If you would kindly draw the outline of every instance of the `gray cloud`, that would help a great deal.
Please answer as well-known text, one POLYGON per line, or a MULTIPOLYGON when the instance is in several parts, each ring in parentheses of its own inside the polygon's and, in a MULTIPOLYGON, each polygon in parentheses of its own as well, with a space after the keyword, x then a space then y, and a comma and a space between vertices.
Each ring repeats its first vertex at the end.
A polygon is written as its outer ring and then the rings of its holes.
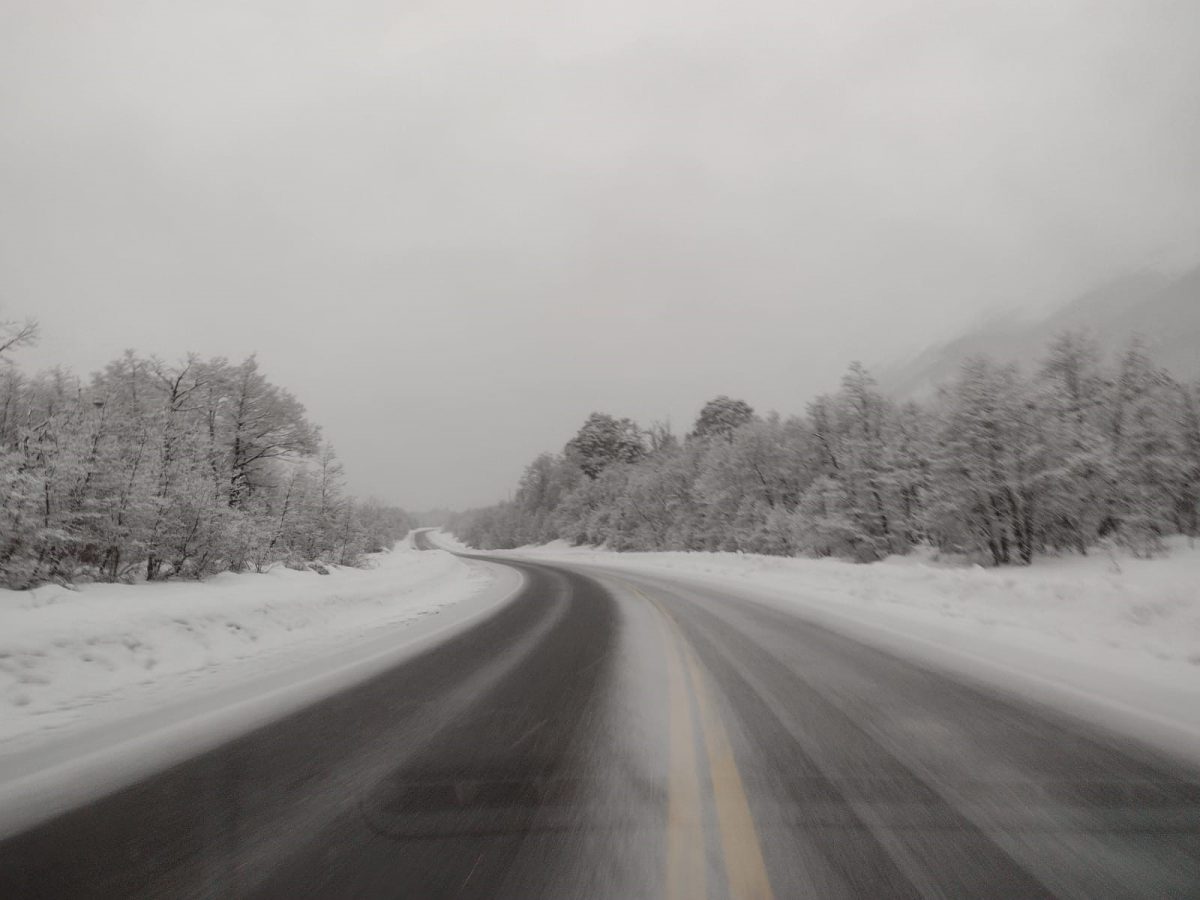
POLYGON ((26 362, 92 368, 129 346, 170 356, 189 350, 234 356, 257 350, 268 373, 297 392, 340 449, 358 489, 411 505, 479 503, 501 496, 533 453, 560 445, 593 407, 683 426, 712 394, 736 393, 762 408, 794 409, 836 381, 844 362, 900 357, 1001 305, 1043 306, 1132 268, 1184 266, 1200 256, 1199 6, 1188 2, 934 2, 509 4, 8 2, 0 10, 0 299, 9 315, 39 315, 47 337, 26 362))

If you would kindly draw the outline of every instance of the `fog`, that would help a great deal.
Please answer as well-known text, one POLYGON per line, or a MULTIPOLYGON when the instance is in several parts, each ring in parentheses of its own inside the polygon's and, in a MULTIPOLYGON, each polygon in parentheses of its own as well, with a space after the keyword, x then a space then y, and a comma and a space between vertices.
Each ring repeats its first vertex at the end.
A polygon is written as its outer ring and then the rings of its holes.
POLYGON ((722 392, 786 413, 834 384, 848 361, 893 362, 1002 308, 1046 309, 1108 279, 1147 267, 1172 271, 1200 259, 1200 5, 1192 2, 824 2, 665 3, 101 2, 2 2, 0 16, 0 315, 40 319, 44 338, 19 364, 92 370, 128 347, 162 356, 258 354, 266 373, 295 392, 340 451, 355 489, 411 507, 475 505, 503 497, 535 453, 560 447, 592 409, 686 428, 703 401, 722 392))

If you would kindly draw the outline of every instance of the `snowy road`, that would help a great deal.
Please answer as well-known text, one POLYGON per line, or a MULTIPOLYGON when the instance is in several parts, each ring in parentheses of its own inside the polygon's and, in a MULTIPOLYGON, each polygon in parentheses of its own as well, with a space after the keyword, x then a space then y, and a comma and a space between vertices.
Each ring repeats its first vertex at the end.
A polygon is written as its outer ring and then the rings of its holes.
POLYGON ((0 896, 704 897, 971 896, 1195 896, 1200 889, 1200 773, 1067 717, 917 665, 730 592, 683 579, 513 559, 525 589, 479 624, 363 683, 0 845, 0 896))

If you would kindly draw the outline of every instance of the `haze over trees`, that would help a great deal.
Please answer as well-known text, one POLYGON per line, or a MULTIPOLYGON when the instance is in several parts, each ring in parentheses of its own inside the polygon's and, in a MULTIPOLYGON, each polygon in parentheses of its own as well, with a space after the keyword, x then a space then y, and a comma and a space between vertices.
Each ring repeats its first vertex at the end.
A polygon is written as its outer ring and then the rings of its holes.
MULTIPOLYGON (((367 552, 385 549, 409 529, 406 513, 374 502, 360 502, 346 495, 342 465, 294 395, 266 379, 253 356, 239 363, 191 356, 176 365, 128 352, 85 381, 61 368, 30 377, 6 360, 0 370, 0 583, 14 587, 91 578, 108 581, 205 576, 223 571, 263 570, 280 562, 297 567, 313 560, 355 566, 367 552)), ((35 330, 9 324, 0 335, 0 353, 33 339, 35 330)))
POLYGON ((1131 333, 1143 337, 1145 350, 1152 360, 1183 380, 1200 376, 1200 266, 1174 277, 1148 271, 1128 274, 1079 296, 1073 301, 1038 318, 1023 319, 1015 315, 996 318, 945 343, 931 347, 912 360, 882 373, 881 378, 901 396, 923 396, 932 392, 932 387, 952 377, 962 363, 971 357, 986 355, 1034 368, 1047 336, 1069 331, 1086 330, 1103 352, 1116 355, 1122 351, 1131 333))
POLYGON ((758 415, 744 402, 721 396, 705 404, 691 432, 681 440, 659 425, 642 431, 625 419, 594 413, 560 454, 541 454, 525 471, 513 500, 463 514, 451 523, 460 538, 480 548, 509 548, 557 539, 624 550, 716 550, 877 560, 925 545, 992 564, 1027 564, 1041 553, 1087 552, 1109 541, 1151 556, 1169 534, 1200 534, 1200 382, 1183 382, 1155 365, 1137 340, 1107 361, 1085 333, 1067 331, 1055 338, 1032 373, 982 357, 969 359, 930 403, 897 403, 885 395, 862 365, 851 365, 837 392, 812 400, 803 416, 758 415))

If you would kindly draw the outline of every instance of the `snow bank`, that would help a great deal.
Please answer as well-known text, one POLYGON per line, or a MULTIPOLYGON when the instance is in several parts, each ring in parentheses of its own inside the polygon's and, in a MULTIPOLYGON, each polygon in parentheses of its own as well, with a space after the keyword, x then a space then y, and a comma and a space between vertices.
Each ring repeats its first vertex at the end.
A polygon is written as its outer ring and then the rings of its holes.
POLYGON ((1177 541, 1166 559, 1144 560, 1098 556, 1044 560, 1031 567, 999 569, 943 566, 919 557, 896 557, 869 566, 833 560, 798 559, 727 553, 614 553, 574 547, 557 542, 542 547, 521 549, 520 554, 602 564, 607 563, 737 579, 860 608, 873 608, 920 614, 983 633, 1009 634, 1015 642, 1028 635, 1160 662, 1186 662, 1200 678, 1200 551, 1177 541))
POLYGON ((418 621, 477 594, 489 583, 490 574, 441 551, 417 552, 406 538, 393 552, 376 556, 370 569, 331 568, 329 576, 279 567, 265 574, 223 574, 205 582, 134 585, 84 585, 74 590, 51 585, 28 591, 0 590, 0 752, 27 742, 31 735, 68 730, 102 721, 117 709, 137 708, 259 674, 268 669, 279 669, 418 621))
POLYGON ((727 553, 619 553, 569 546, 562 542, 514 551, 521 556, 691 578, 730 589, 732 598, 752 590, 758 597, 894 650, 918 655, 1028 694, 1200 758, 1200 549, 1176 539, 1165 558, 1146 560, 1104 555, 1041 560, 1031 567, 1000 569, 951 566, 920 557, 899 557, 866 566, 833 560, 795 559, 727 553))

